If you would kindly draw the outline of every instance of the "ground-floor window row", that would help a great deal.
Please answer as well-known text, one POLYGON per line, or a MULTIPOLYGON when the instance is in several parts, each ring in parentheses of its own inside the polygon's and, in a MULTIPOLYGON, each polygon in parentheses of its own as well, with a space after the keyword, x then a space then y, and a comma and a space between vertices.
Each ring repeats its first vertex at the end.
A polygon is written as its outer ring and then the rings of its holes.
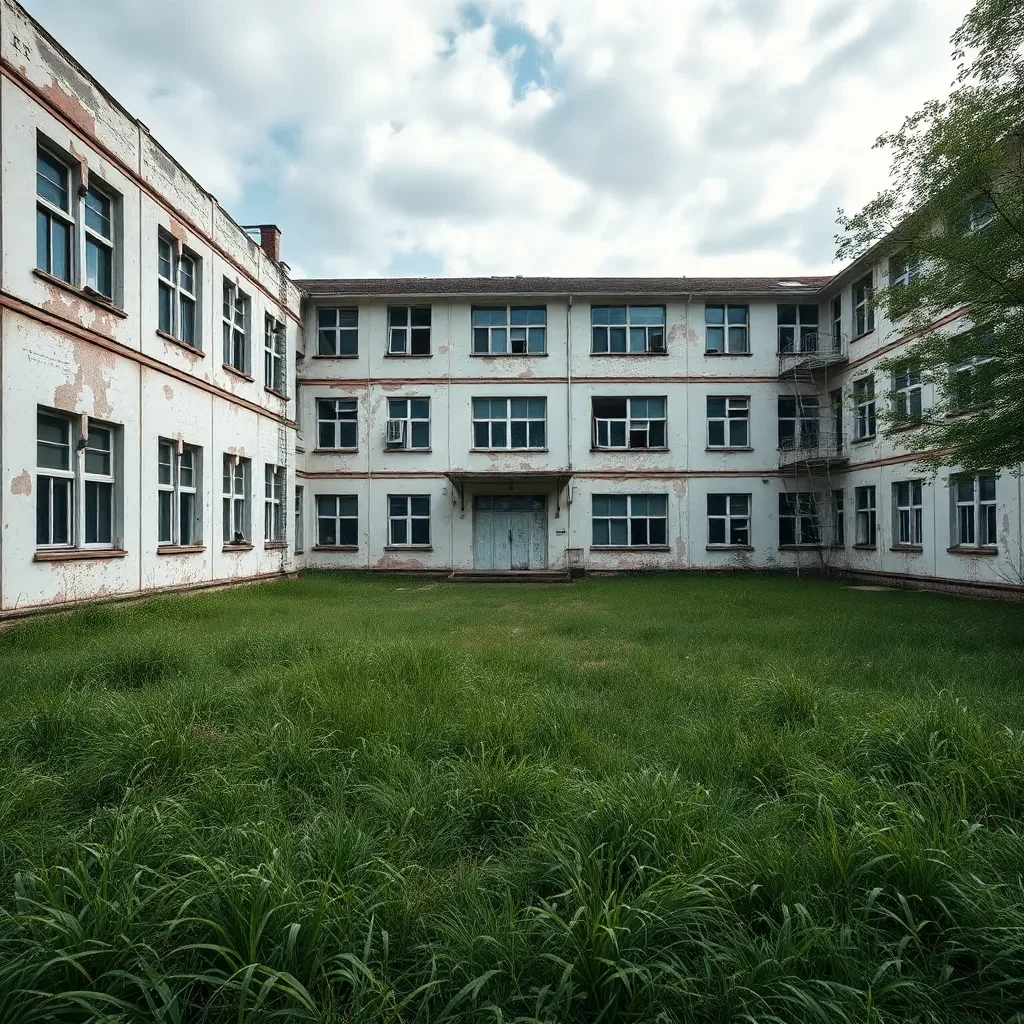
MULTIPOLYGON (((40 407, 37 412, 36 546, 39 551, 124 551, 124 426, 40 407)), ((207 530, 203 489, 204 449, 183 439, 159 437, 155 444, 155 478, 151 490, 143 479, 143 492, 154 495, 151 511, 156 523, 157 550, 202 550, 207 530)), ((252 524, 255 499, 252 459, 231 453, 222 454, 222 541, 228 549, 252 547, 252 524)), ((264 543, 275 547, 286 541, 285 467, 267 462, 264 466, 264 543)))

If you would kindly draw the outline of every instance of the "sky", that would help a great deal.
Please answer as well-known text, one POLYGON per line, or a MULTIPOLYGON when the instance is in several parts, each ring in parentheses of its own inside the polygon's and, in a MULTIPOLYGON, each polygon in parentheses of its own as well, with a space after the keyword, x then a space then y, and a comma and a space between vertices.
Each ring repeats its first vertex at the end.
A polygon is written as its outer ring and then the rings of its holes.
POLYGON ((283 231, 282 254, 295 277, 409 275, 783 275, 826 273, 833 269, 836 208, 854 211, 886 184, 889 157, 872 143, 927 100, 948 92, 953 73, 948 39, 970 6, 969 0, 371 0, 179 0, 171 7, 145 0, 28 0, 26 6, 242 224, 276 222, 283 231))

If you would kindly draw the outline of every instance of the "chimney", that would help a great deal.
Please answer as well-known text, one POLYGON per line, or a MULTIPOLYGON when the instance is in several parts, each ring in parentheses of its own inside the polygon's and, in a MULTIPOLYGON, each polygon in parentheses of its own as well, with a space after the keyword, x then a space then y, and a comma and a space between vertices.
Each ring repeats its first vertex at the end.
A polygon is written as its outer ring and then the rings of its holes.
POLYGON ((276 225, 269 224, 258 225, 260 233, 260 245, 263 250, 270 258, 276 262, 280 262, 280 249, 281 231, 276 225))

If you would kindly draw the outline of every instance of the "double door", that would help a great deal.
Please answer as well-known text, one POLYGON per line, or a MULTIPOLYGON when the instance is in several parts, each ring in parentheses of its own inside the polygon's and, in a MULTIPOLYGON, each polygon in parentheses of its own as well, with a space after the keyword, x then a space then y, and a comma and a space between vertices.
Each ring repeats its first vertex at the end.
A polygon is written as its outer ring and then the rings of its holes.
POLYGON ((542 496, 497 496, 479 495, 474 498, 474 568, 486 571, 537 570, 546 568, 547 536, 546 499, 542 496))

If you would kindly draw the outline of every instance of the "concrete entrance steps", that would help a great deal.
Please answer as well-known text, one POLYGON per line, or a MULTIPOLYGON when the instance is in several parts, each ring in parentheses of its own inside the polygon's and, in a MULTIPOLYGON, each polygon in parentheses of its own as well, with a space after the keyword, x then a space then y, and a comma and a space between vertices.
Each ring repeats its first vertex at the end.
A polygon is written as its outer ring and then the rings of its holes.
POLYGON ((567 583, 571 579, 568 570, 499 571, 476 570, 454 571, 448 578, 451 582, 480 583, 493 583, 540 584, 567 583))

